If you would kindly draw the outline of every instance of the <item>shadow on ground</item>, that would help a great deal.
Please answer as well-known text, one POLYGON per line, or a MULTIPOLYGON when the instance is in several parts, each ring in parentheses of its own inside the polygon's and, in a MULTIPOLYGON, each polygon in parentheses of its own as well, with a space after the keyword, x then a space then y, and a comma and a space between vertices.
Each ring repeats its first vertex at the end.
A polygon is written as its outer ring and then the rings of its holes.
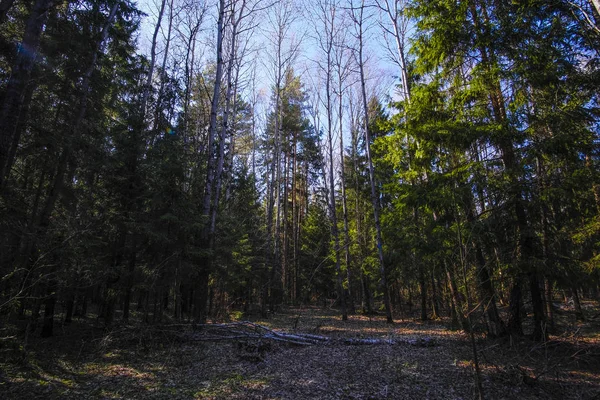
MULTIPOLYGON (((1 350, 0 398, 13 399, 353 399, 469 399, 475 396, 473 358, 468 336, 446 329, 447 321, 428 321, 402 320, 388 325, 381 316, 352 316, 348 322, 342 322, 334 311, 315 308, 287 309, 267 320, 254 321, 277 329, 347 338, 356 337, 434 338, 436 346, 420 347, 404 343, 392 345, 354 346, 335 344, 293 347, 285 344, 272 344, 257 357, 247 357, 243 346, 236 342, 189 342, 173 339, 158 327, 117 327, 109 333, 80 322, 63 330, 54 338, 32 340, 25 350, 16 343, 3 343, 1 350)), ((591 399, 600 396, 599 344, 593 333, 595 320, 584 325, 590 336, 578 336, 569 331, 544 344, 504 339, 491 340, 478 337, 478 350, 486 399, 591 399)))

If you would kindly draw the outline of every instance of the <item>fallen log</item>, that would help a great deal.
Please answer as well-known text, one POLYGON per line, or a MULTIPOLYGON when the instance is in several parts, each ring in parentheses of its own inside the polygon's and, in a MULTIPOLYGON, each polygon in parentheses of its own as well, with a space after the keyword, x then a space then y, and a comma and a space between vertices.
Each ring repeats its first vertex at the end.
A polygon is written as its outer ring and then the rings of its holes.
POLYGON ((274 330, 265 326, 246 321, 218 324, 199 324, 195 326, 195 331, 188 334, 187 339, 195 341, 251 340, 268 340, 292 345, 303 346, 310 346, 327 344, 350 345, 388 345, 407 344, 419 347, 431 347, 437 345, 435 339, 429 337, 425 338, 413 339, 395 337, 393 338, 336 338, 312 334, 298 333, 290 333, 274 330))

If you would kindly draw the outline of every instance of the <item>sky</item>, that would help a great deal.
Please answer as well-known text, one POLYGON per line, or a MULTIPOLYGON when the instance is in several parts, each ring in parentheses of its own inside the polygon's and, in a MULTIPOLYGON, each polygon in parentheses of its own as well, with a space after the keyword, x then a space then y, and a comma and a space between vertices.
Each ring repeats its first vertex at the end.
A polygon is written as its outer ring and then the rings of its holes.
MULTIPOLYGON (((296 73, 300 75, 306 89, 314 102, 317 90, 323 90, 323 79, 319 75, 318 61, 323 57, 316 42, 318 34, 323 31, 313 5, 316 0, 291 0, 290 4, 294 10, 294 18, 283 47, 289 47, 292 43, 299 42, 298 53, 293 66, 296 73)), ((248 76, 253 69, 256 75, 256 85, 253 90, 261 92, 262 100, 255 111, 260 120, 264 123, 269 106, 270 94, 273 83, 272 75, 269 71, 269 61, 273 52, 270 43, 273 28, 271 22, 275 6, 257 13, 253 21, 248 23, 254 28, 246 34, 252 53, 256 59, 255 68, 248 66, 245 71, 248 76)), ((375 18, 370 19, 365 40, 367 60, 368 85, 371 93, 377 93, 384 105, 391 99, 398 99, 395 86, 398 82, 397 66, 389 60, 388 53, 383 40, 383 32, 377 22, 377 11, 371 8, 370 12, 375 18)), ((215 45, 217 14, 217 0, 207 0, 206 10, 199 34, 196 54, 201 55, 197 67, 199 72, 203 66, 214 61, 216 54, 215 45)), ((203 5, 202 0, 167 0, 167 6, 173 1, 174 9, 178 9, 172 35, 175 39, 169 51, 174 59, 183 60, 182 46, 188 33, 186 21, 193 20, 193 12, 203 5)), ((140 51, 149 56, 153 33, 161 0, 140 0, 137 5, 146 15, 143 19, 138 41, 140 51)), ((164 55, 164 39, 167 35, 168 9, 161 23, 157 57, 157 65, 164 55)), ((344 116, 344 141, 346 145, 350 144, 348 124, 348 117, 344 116)), ((178 69, 179 74, 183 71, 182 62, 171 61, 169 65, 178 69)), ((247 84, 244 92, 247 99, 252 95, 252 84, 247 84)), ((336 115, 334 137, 337 145, 339 138, 337 119, 336 115)), ((325 121, 323 104, 318 107, 320 111, 320 120, 325 121)), ((351 45, 352 37, 348 34, 347 45, 351 45)), ((275 0, 262 0, 264 4, 275 0)), ((348 110, 348 105, 344 103, 344 110, 348 110)))

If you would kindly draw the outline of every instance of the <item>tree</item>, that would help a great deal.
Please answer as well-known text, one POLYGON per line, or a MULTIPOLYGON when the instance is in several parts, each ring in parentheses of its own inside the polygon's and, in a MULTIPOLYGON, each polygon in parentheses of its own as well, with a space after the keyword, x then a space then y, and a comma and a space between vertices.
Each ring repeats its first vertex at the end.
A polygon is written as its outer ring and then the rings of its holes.
POLYGON ((365 2, 363 1, 356 7, 352 1, 350 3, 351 17, 354 23, 357 46, 354 50, 354 55, 359 71, 363 110, 364 110, 364 123, 365 145, 367 158, 369 169, 369 177, 371 189, 371 201, 373 209, 374 221, 377 237, 376 242, 380 268, 380 287, 382 291, 387 320, 388 324, 393 322, 392 313, 389 295, 383 249, 380 218, 380 204, 378 198, 375 179, 375 175, 371 153, 371 135, 369 129, 370 125, 369 120, 368 101, 366 91, 366 84, 364 52, 365 18, 365 2))

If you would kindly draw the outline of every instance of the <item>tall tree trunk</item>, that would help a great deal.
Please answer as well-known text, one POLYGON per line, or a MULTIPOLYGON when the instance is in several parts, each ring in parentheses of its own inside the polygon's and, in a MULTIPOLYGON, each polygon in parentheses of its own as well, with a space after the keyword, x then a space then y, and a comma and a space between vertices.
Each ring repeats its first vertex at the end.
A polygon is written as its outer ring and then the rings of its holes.
POLYGON ((388 323, 393 323, 392 313, 388 290, 387 279, 387 272, 385 267, 383 251, 383 244, 381 232, 379 201, 376 188, 375 175, 371 151, 371 143, 370 126, 368 106, 368 100, 366 92, 366 78, 364 68, 363 51, 364 47, 363 38, 364 31, 363 30, 365 2, 362 0, 361 5, 358 9, 359 16, 354 16, 355 22, 358 26, 358 62, 360 75, 361 91, 363 105, 365 138, 365 143, 369 172, 369 178, 371 190, 371 199, 373 211, 376 233, 376 243, 380 269, 380 288, 382 293, 386 315, 386 319, 388 323))
POLYGON ((208 150, 207 175, 202 204, 202 216, 205 218, 206 222, 200 234, 200 246, 206 254, 201 257, 197 272, 198 286, 195 292, 194 322, 198 323, 202 323, 206 321, 206 307, 208 296, 208 281, 210 272, 212 268, 212 256, 209 254, 212 246, 213 240, 211 229, 212 222, 211 215, 211 207, 214 206, 213 191, 214 182, 216 177, 216 169, 215 167, 216 159, 213 153, 215 140, 217 133, 217 114, 219 105, 221 90, 221 85, 223 74, 223 42, 225 10, 225 0, 219 0, 219 5, 217 27, 217 63, 212 101, 211 104, 210 119, 208 133, 208 150))

